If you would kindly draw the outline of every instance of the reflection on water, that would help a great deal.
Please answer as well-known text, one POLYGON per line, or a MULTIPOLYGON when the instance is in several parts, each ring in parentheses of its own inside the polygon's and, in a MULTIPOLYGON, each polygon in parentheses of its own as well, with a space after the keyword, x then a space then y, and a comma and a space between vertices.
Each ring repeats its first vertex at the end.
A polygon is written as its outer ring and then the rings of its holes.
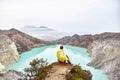
MULTIPOLYGON (((13 69, 19 71, 23 71, 25 67, 28 67, 29 66, 29 62, 36 58, 42 58, 47 59, 49 63, 51 63, 57 61, 56 54, 57 50, 59 49, 59 45, 51 45, 53 46, 48 46, 37 48, 32 49, 31 51, 25 52, 20 55, 20 58, 18 62, 9 66, 7 69, 9 70, 13 69)), ((105 76, 101 70, 98 70, 86 65, 88 63, 92 60, 92 58, 88 56, 90 55, 88 54, 86 49, 82 48, 75 47, 71 46, 66 46, 65 44, 64 49, 65 54, 67 54, 70 58, 71 62, 74 64, 80 64, 80 65, 83 69, 90 70, 93 75, 93 80, 108 80, 106 76, 105 76)))

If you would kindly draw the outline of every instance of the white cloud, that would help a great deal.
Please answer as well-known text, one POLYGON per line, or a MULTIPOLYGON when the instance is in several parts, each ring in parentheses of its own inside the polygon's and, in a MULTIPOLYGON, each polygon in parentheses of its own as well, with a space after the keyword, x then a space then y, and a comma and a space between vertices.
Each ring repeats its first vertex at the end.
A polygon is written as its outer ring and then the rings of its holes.
POLYGON ((119 9, 119 0, 1 0, 0 3, 0 26, 4 26, 0 28, 4 28, 7 29, 13 27, 19 28, 26 25, 32 25, 39 26, 44 25, 55 29, 59 31, 79 32, 96 32, 115 31, 120 31, 119 28, 120 24, 119 9))

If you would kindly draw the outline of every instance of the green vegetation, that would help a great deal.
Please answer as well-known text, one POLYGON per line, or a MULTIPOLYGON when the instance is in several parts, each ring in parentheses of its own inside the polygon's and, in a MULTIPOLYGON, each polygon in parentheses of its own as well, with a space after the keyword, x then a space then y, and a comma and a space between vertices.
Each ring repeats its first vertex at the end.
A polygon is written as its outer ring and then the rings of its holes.
MULTIPOLYGON (((25 72, 27 76, 26 78, 29 80, 45 80, 46 77, 49 77, 49 72, 52 67, 51 66, 50 64, 49 66, 47 60, 43 60, 43 58, 41 59, 37 59, 39 58, 35 59, 34 60, 30 62, 30 67, 24 69, 25 72)), ((91 80, 92 78, 92 76, 90 72, 85 70, 81 70, 83 69, 78 65, 75 65, 66 76, 66 80, 91 80)))
POLYGON ((83 69, 78 65, 75 65, 71 70, 66 76, 66 80, 90 80, 89 76, 88 75, 85 70, 81 70, 83 69))
POLYGON ((34 59, 34 60, 30 62, 30 67, 24 69, 24 71, 25 71, 28 78, 34 80, 45 80, 45 76, 46 77, 48 73, 51 68, 50 64, 49 66, 47 60, 43 60, 43 58, 40 59, 36 58, 38 59, 34 59))

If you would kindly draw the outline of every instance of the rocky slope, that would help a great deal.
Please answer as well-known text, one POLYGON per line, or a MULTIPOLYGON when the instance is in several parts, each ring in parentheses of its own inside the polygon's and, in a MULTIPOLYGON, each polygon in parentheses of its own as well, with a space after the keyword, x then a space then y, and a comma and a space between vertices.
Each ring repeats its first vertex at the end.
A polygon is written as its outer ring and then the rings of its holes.
POLYGON ((88 51, 93 58, 92 63, 91 61, 88 65, 92 66, 96 68, 102 69, 107 76, 108 76, 109 80, 120 80, 120 40, 106 40, 102 41, 95 41, 89 46, 88 51))
POLYGON ((17 62, 19 58, 19 55, 16 47, 14 42, 10 40, 10 38, 5 35, 0 35, 0 72, 3 72, 6 67, 10 64, 17 62))
POLYGON ((120 80, 120 67, 119 69, 120 65, 120 33, 106 33, 108 32, 94 35, 84 35, 80 36, 76 34, 72 36, 66 37, 63 38, 53 42, 53 43, 57 44, 56 43, 60 44, 71 45, 81 47, 87 48, 89 53, 92 58, 93 56, 93 61, 88 64, 88 65, 92 66, 96 68, 102 69, 107 76, 108 76, 109 80, 120 80))
POLYGON ((53 44, 58 44, 69 45, 81 47, 87 48, 87 47, 91 42, 92 44, 93 39, 94 39, 92 35, 83 35, 81 36, 77 34, 76 34, 72 36, 67 36, 55 41, 53 41, 53 44))
POLYGON ((16 47, 17 45, 17 49, 19 53, 27 51, 34 47, 42 46, 47 44, 47 43, 39 39, 38 39, 26 34, 15 29, 11 29, 9 30, 0 30, 0 35, 3 34, 1 35, 6 35, 14 42, 15 42, 16 47))
POLYGON ((26 76, 22 73, 14 70, 10 70, 10 71, 5 72, 7 73, 1 74, 0 75, 0 80, 27 80, 26 76))

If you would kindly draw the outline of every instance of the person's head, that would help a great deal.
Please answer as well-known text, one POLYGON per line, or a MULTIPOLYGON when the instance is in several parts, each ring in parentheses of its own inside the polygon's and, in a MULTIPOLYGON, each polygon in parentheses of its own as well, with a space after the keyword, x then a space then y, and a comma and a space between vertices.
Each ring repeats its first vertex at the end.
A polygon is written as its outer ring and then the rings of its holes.
POLYGON ((63 49, 63 46, 60 46, 60 49, 63 49))

